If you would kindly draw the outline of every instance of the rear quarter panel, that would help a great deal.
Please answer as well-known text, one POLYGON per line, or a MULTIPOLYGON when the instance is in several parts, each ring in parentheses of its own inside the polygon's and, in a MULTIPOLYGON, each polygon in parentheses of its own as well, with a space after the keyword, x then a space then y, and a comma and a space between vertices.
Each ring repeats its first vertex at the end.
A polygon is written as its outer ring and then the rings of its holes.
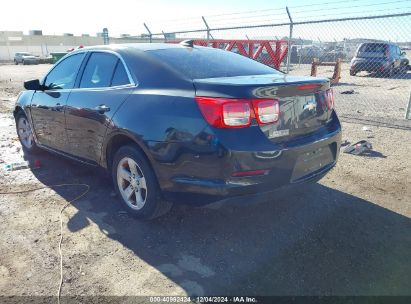
POLYGON ((161 188, 165 189, 172 186, 171 181, 172 177, 182 172, 196 177, 199 173, 204 176, 214 176, 223 169, 214 161, 209 161, 215 157, 219 146, 214 142, 212 133, 204 119, 194 99, 194 90, 189 88, 173 90, 167 89, 136 89, 115 114, 109 127, 103 150, 107 151, 108 144, 113 137, 119 134, 126 135, 137 143, 147 156, 158 178, 161 188))

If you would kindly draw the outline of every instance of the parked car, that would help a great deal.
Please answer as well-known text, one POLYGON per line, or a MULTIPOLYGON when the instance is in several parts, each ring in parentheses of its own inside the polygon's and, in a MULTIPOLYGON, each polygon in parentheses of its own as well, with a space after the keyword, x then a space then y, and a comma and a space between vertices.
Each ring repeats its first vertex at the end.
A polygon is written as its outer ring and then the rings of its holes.
POLYGON ((353 59, 351 60, 350 75, 355 76, 359 71, 375 72, 390 77, 395 73, 401 71, 408 71, 409 60, 405 57, 406 55, 398 46, 392 43, 364 43, 359 46, 353 59))
POLYGON ((69 53, 56 64, 42 80, 25 81, 26 90, 19 95, 14 112, 18 135, 24 150, 30 154, 40 148, 92 165, 103 167, 111 173, 114 186, 124 206, 134 215, 141 218, 153 218, 167 211, 173 202, 192 203, 196 205, 250 202, 275 198, 274 190, 280 186, 318 180, 334 166, 337 160, 341 137, 341 125, 334 109, 334 101, 329 81, 321 78, 289 76, 244 56, 213 48, 194 46, 189 42, 179 44, 137 44, 91 47, 69 53))
POLYGON ((17 66, 20 63, 24 65, 27 64, 38 64, 38 58, 35 56, 27 52, 16 52, 14 58, 14 62, 17 66))

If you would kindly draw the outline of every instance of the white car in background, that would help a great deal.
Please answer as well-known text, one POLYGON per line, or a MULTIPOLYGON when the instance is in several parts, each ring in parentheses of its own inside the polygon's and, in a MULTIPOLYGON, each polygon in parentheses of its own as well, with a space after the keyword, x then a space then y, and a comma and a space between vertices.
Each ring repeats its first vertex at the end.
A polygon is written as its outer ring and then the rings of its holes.
POLYGON ((15 52, 14 62, 17 66, 20 63, 24 65, 27 64, 38 64, 39 62, 39 58, 27 52, 17 52, 16 54, 15 52))

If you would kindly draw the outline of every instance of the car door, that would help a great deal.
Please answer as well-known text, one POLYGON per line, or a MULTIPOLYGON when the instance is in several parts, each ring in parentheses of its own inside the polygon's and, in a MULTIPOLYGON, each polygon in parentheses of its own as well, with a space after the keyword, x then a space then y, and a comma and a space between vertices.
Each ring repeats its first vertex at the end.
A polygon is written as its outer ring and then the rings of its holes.
POLYGON ((67 57, 61 61, 47 74, 42 83, 44 88, 44 91, 35 91, 31 103, 31 116, 36 137, 39 144, 58 150, 63 151, 67 151, 67 137, 65 129, 65 107, 69 94, 75 83, 76 78, 78 74, 79 68, 85 55, 84 53, 78 53, 67 57))
POLYGON ((117 54, 109 52, 100 51, 96 52, 90 52, 80 80, 77 87, 72 90, 67 103, 66 120, 66 127, 70 149, 70 153, 76 156, 98 163, 100 159, 103 141, 109 124, 114 114, 119 107, 134 89, 135 85, 123 61, 117 54))

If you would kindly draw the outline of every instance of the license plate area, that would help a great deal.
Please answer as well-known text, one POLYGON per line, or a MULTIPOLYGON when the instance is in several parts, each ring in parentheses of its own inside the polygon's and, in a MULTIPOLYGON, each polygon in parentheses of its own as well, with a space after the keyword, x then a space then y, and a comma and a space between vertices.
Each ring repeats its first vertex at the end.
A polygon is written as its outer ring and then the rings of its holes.
POLYGON ((291 183, 292 182, 307 176, 307 177, 311 174, 327 166, 335 161, 335 157, 333 152, 329 145, 326 145, 313 150, 304 152, 298 156, 295 164, 291 179, 291 183))

